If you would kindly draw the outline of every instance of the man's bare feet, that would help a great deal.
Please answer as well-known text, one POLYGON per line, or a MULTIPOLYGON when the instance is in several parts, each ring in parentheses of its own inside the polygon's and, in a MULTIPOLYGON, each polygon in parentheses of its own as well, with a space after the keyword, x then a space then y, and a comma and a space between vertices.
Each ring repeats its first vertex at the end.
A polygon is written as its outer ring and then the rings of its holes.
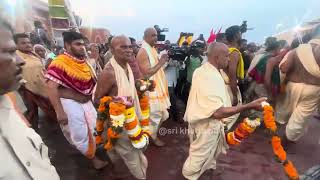
POLYGON ((158 147, 162 147, 165 146, 165 143, 158 138, 156 138, 156 139, 152 141, 154 145, 158 147))
POLYGON ((96 170, 100 170, 104 168, 104 167, 108 165, 108 161, 103 161, 95 157, 92 159, 92 161, 93 165, 96 170))

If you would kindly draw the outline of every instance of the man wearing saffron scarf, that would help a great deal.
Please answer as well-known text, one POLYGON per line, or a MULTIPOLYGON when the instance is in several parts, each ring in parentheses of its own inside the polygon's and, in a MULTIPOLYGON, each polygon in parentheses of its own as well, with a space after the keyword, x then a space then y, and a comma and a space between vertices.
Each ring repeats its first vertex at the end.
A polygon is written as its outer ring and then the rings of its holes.
POLYGON ((182 171, 183 176, 189 180, 196 180, 207 170, 212 169, 216 169, 216 160, 220 153, 225 153, 228 148, 225 136, 224 129, 225 118, 227 118, 243 111, 255 108, 257 109, 261 108, 261 102, 266 101, 265 97, 244 105, 231 106, 230 98, 223 78, 221 75, 219 70, 224 69, 228 66, 229 60, 229 54, 228 47, 222 43, 214 42, 209 45, 208 50, 208 61, 194 71, 191 89, 184 119, 189 123, 188 130, 190 141, 189 155, 184 164, 182 171))
MULTIPOLYGON (((96 90, 95 95, 95 102, 98 103, 101 98, 105 96, 130 96, 134 100, 134 104, 136 113, 139 120, 141 119, 141 112, 140 108, 139 99, 136 91, 135 84, 134 76, 131 68, 128 63, 132 58, 133 54, 132 45, 128 37, 124 36, 115 36, 111 42, 111 53, 114 55, 106 65, 104 69, 99 76, 96 90)), ((128 133, 124 131, 121 136, 117 141, 113 148, 108 153, 109 157, 114 163, 118 158, 120 156, 129 169, 129 171, 133 174, 135 178, 140 179, 146 179, 147 159, 143 153, 142 149, 138 149, 133 146, 131 141, 128 137, 128 133)))
POLYGON ((91 100, 93 89, 96 83, 96 80, 92 69, 84 58, 85 58, 85 50, 83 36, 77 32, 64 32, 63 36, 66 52, 60 55, 52 62, 48 68, 46 76, 47 80, 47 90, 49 98, 54 108, 63 133, 69 143, 73 145, 84 155, 89 159, 91 159, 95 168, 100 169, 106 165, 106 163, 100 160, 95 157, 95 140, 93 136, 97 113, 91 100), (71 98, 64 98, 59 95, 59 91, 71 91, 73 95, 71 98))
POLYGON ((320 103, 320 25, 313 31, 313 39, 307 44, 302 44, 297 48, 289 52, 287 56, 280 62, 280 71, 286 75, 285 80, 287 81, 286 85, 284 101, 279 101, 277 105, 277 121, 282 124, 288 122, 286 129, 285 144, 297 141, 302 137, 306 130, 308 120, 317 109, 320 103))
POLYGON ((168 110, 171 106, 169 97, 168 88, 168 83, 163 69, 163 65, 168 61, 168 54, 163 54, 159 60, 158 54, 155 48, 157 41, 157 31, 153 28, 147 28, 144 33, 144 40, 141 48, 138 53, 137 57, 140 70, 144 77, 149 77, 156 82, 156 88, 154 92, 150 92, 149 95, 150 102, 150 106, 151 134, 152 138, 155 145, 160 147, 165 145, 157 136, 158 130, 161 125, 164 121, 168 119, 169 115, 168 110))

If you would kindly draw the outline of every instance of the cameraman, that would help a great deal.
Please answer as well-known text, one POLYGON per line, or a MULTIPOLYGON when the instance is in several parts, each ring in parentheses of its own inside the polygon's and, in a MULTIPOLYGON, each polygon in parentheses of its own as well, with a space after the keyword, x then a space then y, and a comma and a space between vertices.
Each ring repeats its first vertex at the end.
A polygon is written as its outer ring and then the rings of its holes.
MULTIPOLYGON (((169 55, 169 60, 164 66, 165 73, 167 78, 168 84, 169 93, 171 105, 169 113, 170 115, 171 120, 173 120, 180 123, 183 123, 183 120, 178 118, 177 105, 176 107, 177 98, 174 91, 177 84, 177 72, 179 64, 179 63, 176 58, 175 60, 173 55, 173 57, 171 57, 169 55)), ((169 40, 166 40, 164 49, 161 51, 159 55, 161 56, 163 54, 168 53, 169 50, 170 52, 170 44, 171 44, 169 40)))
POLYGON ((187 81, 184 90, 184 100, 186 104, 188 99, 188 98, 191 85, 192 81, 192 77, 194 72, 197 68, 201 66, 203 59, 201 55, 202 54, 201 51, 203 48, 201 48, 205 45, 200 41, 198 41, 192 45, 190 49, 188 59, 187 57, 185 64, 186 62, 187 77, 187 81))

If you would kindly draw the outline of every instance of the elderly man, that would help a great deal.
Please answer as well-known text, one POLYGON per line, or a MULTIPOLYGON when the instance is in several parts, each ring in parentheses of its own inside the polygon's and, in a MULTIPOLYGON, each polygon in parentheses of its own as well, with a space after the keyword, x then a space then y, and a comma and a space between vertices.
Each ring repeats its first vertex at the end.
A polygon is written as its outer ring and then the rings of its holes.
POLYGON ((228 66, 229 60, 229 53, 228 48, 225 44, 216 42, 209 45, 208 50, 208 61, 195 71, 192 80, 193 83, 191 89, 188 101, 185 115, 185 119, 189 124, 190 148, 188 157, 184 164, 182 172, 185 178, 192 180, 198 179, 202 173, 209 169, 216 169, 216 159, 220 153, 225 153, 228 147, 225 137, 224 130, 224 119, 233 115, 249 109, 255 108, 257 109, 261 107, 261 103, 266 100, 266 98, 262 98, 245 105, 231 106, 231 104, 224 80, 219 71, 220 69, 224 69, 228 66))
POLYGON ((156 88, 154 92, 149 92, 150 106, 150 111, 151 128, 152 138, 155 145, 160 147, 165 145, 157 136, 158 129, 164 121, 168 119, 169 114, 167 109, 171 106, 169 97, 168 88, 168 84, 163 68, 163 66, 169 59, 167 54, 163 54, 159 60, 158 54, 155 48, 157 41, 157 33, 156 29, 152 28, 147 28, 144 33, 144 40, 141 48, 138 53, 137 57, 140 70, 144 77, 149 77, 156 82, 156 88))
POLYGON ((27 81, 20 87, 19 92, 27 108, 27 112, 25 113, 26 117, 32 124, 34 128, 37 128, 38 114, 38 108, 39 106, 43 112, 52 120, 56 120, 55 112, 48 99, 47 100, 47 95, 45 87, 45 81, 43 73, 44 73, 44 66, 39 56, 32 51, 32 47, 30 39, 28 35, 24 34, 15 34, 14 39, 17 46, 17 50, 16 52, 19 57, 23 59, 26 63, 23 69, 23 79, 27 81))
MULTIPOLYGON (((135 87, 134 75, 128 63, 131 59, 133 55, 132 45, 129 39, 125 36, 115 36, 111 42, 111 51, 114 56, 110 60, 100 75, 98 79, 97 88, 95 94, 95 102, 99 102, 99 98, 100 99, 104 96, 130 96, 134 101, 136 114, 141 117, 141 113, 138 96, 135 87)), ((146 179, 147 160, 141 149, 136 149, 132 144, 126 133, 125 132, 121 134, 121 138, 117 141, 114 147, 108 154, 111 160, 115 161, 119 155, 132 173, 137 179, 146 179)))
POLYGON ((21 85, 23 60, 15 54, 16 47, 12 38, 13 32, 12 27, 0 17, 0 96, 0 114, 1 118, 0 123, 0 146, 1 150, 0 159, 2 163, 0 171, 0 176, 2 180, 32 180, 37 179, 56 180, 60 179, 55 169, 51 164, 48 155, 48 148, 43 142, 40 136, 34 132, 35 131, 27 126, 26 121, 21 113, 17 108, 13 100, 13 96, 5 94, 18 89, 17 88, 21 85))
POLYGON ((277 105, 278 118, 276 119, 283 124, 288 121, 286 128, 286 134, 285 141, 286 143, 298 141, 303 135, 307 127, 308 120, 317 109, 320 103, 320 25, 313 31, 313 39, 307 44, 302 44, 297 48, 289 52, 287 56, 281 61, 280 66, 281 72, 286 74, 286 90, 284 100, 279 102, 277 105))
POLYGON ((77 32, 64 32, 63 35, 66 52, 60 55, 49 65, 46 76, 47 80, 47 93, 56 113, 58 121, 64 135, 70 144, 74 145, 82 154, 92 161, 94 168, 99 169, 103 168, 107 163, 96 158, 95 153, 96 145, 94 136, 93 136, 97 113, 91 100, 93 91, 96 81, 92 68, 87 63, 85 59, 85 50, 83 36, 77 32), (71 96, 62 96, 60 92, 69 94, 71 96))

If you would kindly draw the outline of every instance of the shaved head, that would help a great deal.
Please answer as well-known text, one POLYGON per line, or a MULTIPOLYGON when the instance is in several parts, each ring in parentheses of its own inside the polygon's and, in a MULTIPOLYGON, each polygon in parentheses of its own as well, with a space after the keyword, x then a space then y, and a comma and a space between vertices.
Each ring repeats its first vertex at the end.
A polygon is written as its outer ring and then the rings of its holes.
POLYGON ((130 40, 127 36, 122 35, 113 37, 111 43, 111 51, 114 56, 115 60, 120 64, 126 64, 133 56, 133 52, 132 45, 130 40))
POLYGON ((148 28, 144 31, 144 37, 151 35, 153 33, 157 33, 156 29, 152 27, 148 28))
POLYGON ((228 49, 228 46, 223 43, 218 42, 214 42, 209 45, 207 50, 208 54, 214 54, 218 53, 223 50, 228 49))
POLYGON ((111 43, 111 47, 113 47, 113 48, 119 44, 120 43, 124 41, 130 40, 129 41, 131 40, 126 36, 124 35, 118 35, 120 36, 116 36, 112 38, 111 43))
POLYGON ((157 34, 158 36, 156 29, 152 27, 148 28, 144 31, 144 39, 149 45, 153 47, 157 42, 158 38, 157 40, 157 34))
POLYGON ((228 46, 223 43, 217 42, 212 42, 208 47, 207 51, 208 61, 219 69, 223 69, 227 68, 229 59, 229 53, 228 46))

